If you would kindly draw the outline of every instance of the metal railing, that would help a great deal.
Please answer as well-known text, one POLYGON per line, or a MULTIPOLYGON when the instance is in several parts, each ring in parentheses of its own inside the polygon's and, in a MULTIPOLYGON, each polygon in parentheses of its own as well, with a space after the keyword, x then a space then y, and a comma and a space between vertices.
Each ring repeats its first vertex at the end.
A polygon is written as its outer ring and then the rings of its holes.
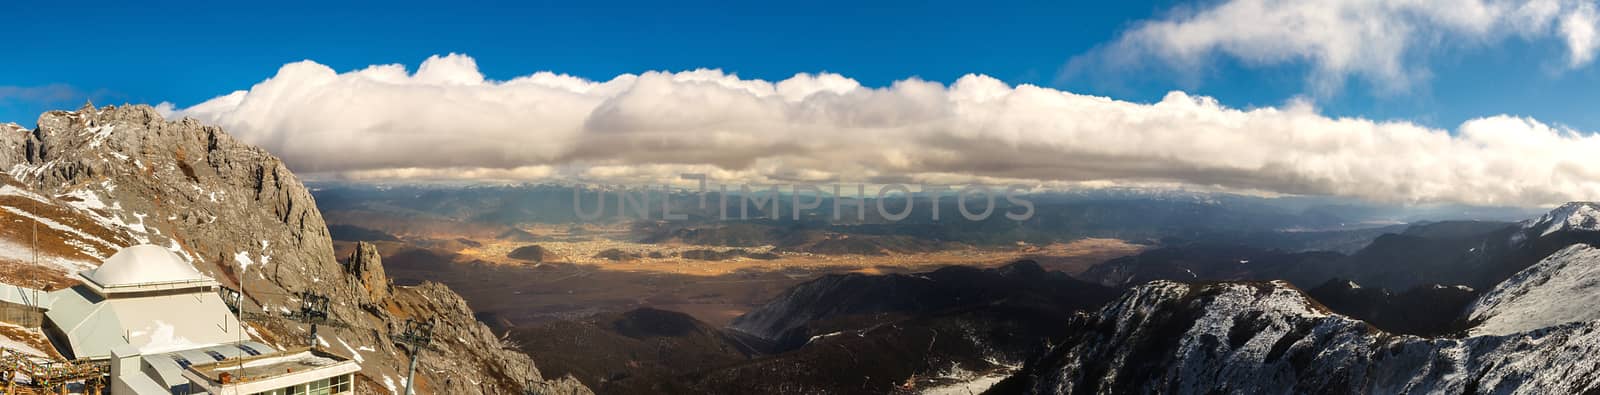
POLYGON ((65 389, 68 384, 76 382, 83 382, 89 394, 100 394, 105 387, 110 371, 109 361, 92 361, 84 359, 69 361, 52 358, 48 361, 40 361, 41 357, 0 346, 0 383, 8 394, 13 393, 20 387, 39 389, 43 389, 46 394, 65 389), (21 375, 29 378, 27 383, 18 382, 21 375))

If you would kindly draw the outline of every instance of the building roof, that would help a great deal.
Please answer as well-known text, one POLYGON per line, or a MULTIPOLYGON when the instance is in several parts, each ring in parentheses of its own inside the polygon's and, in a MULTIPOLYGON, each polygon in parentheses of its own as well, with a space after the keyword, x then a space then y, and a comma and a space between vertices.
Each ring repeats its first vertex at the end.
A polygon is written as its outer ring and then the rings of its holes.
POLYGON ((109 357, 112 348, 125 344, 131 344, 146 354, 201 347, 238 341, 239 322, 215 292, 195 292, 154 296, 107 298, 83 285, 51 292, 53 302, 45 314, 48 319, 66 338, 67 348, 72 357, 98 359, 109 357))
POLYGON ((340 355, 313 348, 299 348, 272 354, 247 357, 241 361, 233 360, 205 363, 196 363, 183 372, 184 376, 199 387, 190 390, 200 390, 215 394, 248 393, 260 393, 359 371, 360 367, 356 362, 340 355), (225 372, 231 376, 231 383, 223 383, 219 376, 225 372))
MULTIPOLYGON (((113 348, 129 344, 146 354, 196 348, 237 341, 240 337, 238 319, 212 289, 217 283, 165 248, 151 245, 125 247, 93 270, 79 273, 86 280, 84 284, 51 292, 39 298, 48 309, 45 313, 47 320, 65 339, 66 345, 57 347, 74 358, 100 359, 109 357, 113 348)), ((0 287, 0 301, 5 299, 4 287, 0 287)))
POLYGON ((49 292, 10 284, 0 283, 0 302, 3 302, 27 306, 32 306, 40 308, 49 308, 52 302, 49 292))
POLYGON ((137 245, 122 249, 102 263, 98 268, 80 273, 82 277, 102 294, 130 291, 143 291, 215 285, 215 281, 197 270, 191 265, 172 252, 163 247, 151 245, 137 245))
POLYGON ((268 345, 254 341, 248 341, 241 343, 224 344, 188 350, 184 350, 161 354, 147 354, 143 356, 145 374, 152 376, 158 382, 169 388, 188 383, 187 379, 183 377, 183 371, 193 365, 208 364, 236 358, 278 353, 276 349, 268 345))

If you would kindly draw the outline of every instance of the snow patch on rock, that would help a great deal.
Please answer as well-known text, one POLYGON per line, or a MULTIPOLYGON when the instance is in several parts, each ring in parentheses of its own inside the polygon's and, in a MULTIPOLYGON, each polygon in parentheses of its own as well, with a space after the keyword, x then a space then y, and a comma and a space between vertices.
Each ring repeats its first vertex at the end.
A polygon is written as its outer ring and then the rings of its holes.
POLYGON ((249 267, 254 264, 254 261, 250 258, 249 253, 244 251, 240 251, 234 255, 234 259, 239 265, 242 271, 247 271, 249 267))

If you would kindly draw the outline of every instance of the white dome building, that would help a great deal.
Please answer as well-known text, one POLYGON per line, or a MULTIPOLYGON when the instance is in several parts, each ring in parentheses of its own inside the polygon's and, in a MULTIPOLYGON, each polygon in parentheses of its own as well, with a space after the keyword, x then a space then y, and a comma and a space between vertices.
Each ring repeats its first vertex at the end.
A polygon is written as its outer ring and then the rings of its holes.
POLYGON ((351 394, 354 386, 354 374, 361 369, 357 361, 313 347, 299 347, 282 351, 252 339, 217 291, 221 285, 166 248, 149 244, 124 248, 92 270, 77 273, 84 283, 25 300, 31 290, 0 284, 0 302, 24 305, 31 309, 44 309, 44 329, 51 343, 66 359, 87 359, 109 363, 111 393, 138 395, 196 394, 351 394))
POLYGON ((216 281, 201 273, 174 253, 162 247, 151 245, 138 245, 123 249, 102 263, 98 268, 80 273, 80 277, 101 295, 108 296, 133 292, 142 293, 168 291, 179 291, 200 287, 212 288, 218 285, 216 281))
POLYGON ((139 245, 122 249, 95 269, 79 273, 84 284, 49 293, 52 301, 46 314, 47 329, 52 335, 65 341, 61 351, 71 358, 105 359, 110 357, 112 349, 127 344, 147 353, 206 346, 237 341, 239 325, 235 316, 216 292, 219 284, 167 249, 151 245, 139 245))

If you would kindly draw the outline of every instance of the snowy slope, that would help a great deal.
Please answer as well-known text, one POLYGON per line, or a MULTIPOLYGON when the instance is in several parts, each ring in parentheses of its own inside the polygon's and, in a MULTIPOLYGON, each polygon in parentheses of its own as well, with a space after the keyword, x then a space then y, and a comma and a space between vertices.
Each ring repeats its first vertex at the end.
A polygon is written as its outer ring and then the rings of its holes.
POLYGON ((1067 394, 1088 393, 1169 393, 1173 394, 1252 393, 1340 394, 1585 393, 1600 384, 1600 322, 1577 323, 1507 336, 1481 336, 1464 339, 1430 339, 1386 334, 1351 318, 1325 312, 1298 291, 1282 283, 1186 284, 1158 281, 1131 290, 1121 299, 1071 325, 1072 337, 1016 376, 1018 389, 1031 393, 1067 394))
POLYGON ((1538 219, 1524 222, 1523 227, 1530 230, 1539 230, 1539 237, 1546 236, 1563 231, 1600 232, 1600 204, 1592 202, 1570 202, 1550 212, 1538 219))
POLYGON ((70 201, 50 196, 18 182, 5 173, 0 173, 0 265, 0 281, 11 284, 55 288, 76 282, 70 274, 92 268, 115 251, 132 244, 134 240, 125 228, 109 225, 98 218, 104 214, 75 207, 76 198, 66 197, 70 201))
POLYGON ((1502 283, 1477 301, 1470 309, 1469 319, 1479 324, 1470 331, 1475 335, 1503 335, 1548 327, 1566 323, 1600 319, 1600 278, 1600 249, 1586 244, 1577 244, 1557 252, 1502 283))
POLYGON ((1522 228, 1526 230, 1521 241, 1556 242, 1557 249, 1503 281, 1481 297, 1468 309, 1467 318, 1477 325, 1469 332, 1474 335, 1503 335, 1533 330, 1568 323, 1600 319, 1600 311, 1593 307, 1600 302, 1600 248, 1595 247, 1592 235, 1600 231, 1600 205, 1590 202, 1571 202, 1557 208, 1537 219, 1523 222, 1522 228))

